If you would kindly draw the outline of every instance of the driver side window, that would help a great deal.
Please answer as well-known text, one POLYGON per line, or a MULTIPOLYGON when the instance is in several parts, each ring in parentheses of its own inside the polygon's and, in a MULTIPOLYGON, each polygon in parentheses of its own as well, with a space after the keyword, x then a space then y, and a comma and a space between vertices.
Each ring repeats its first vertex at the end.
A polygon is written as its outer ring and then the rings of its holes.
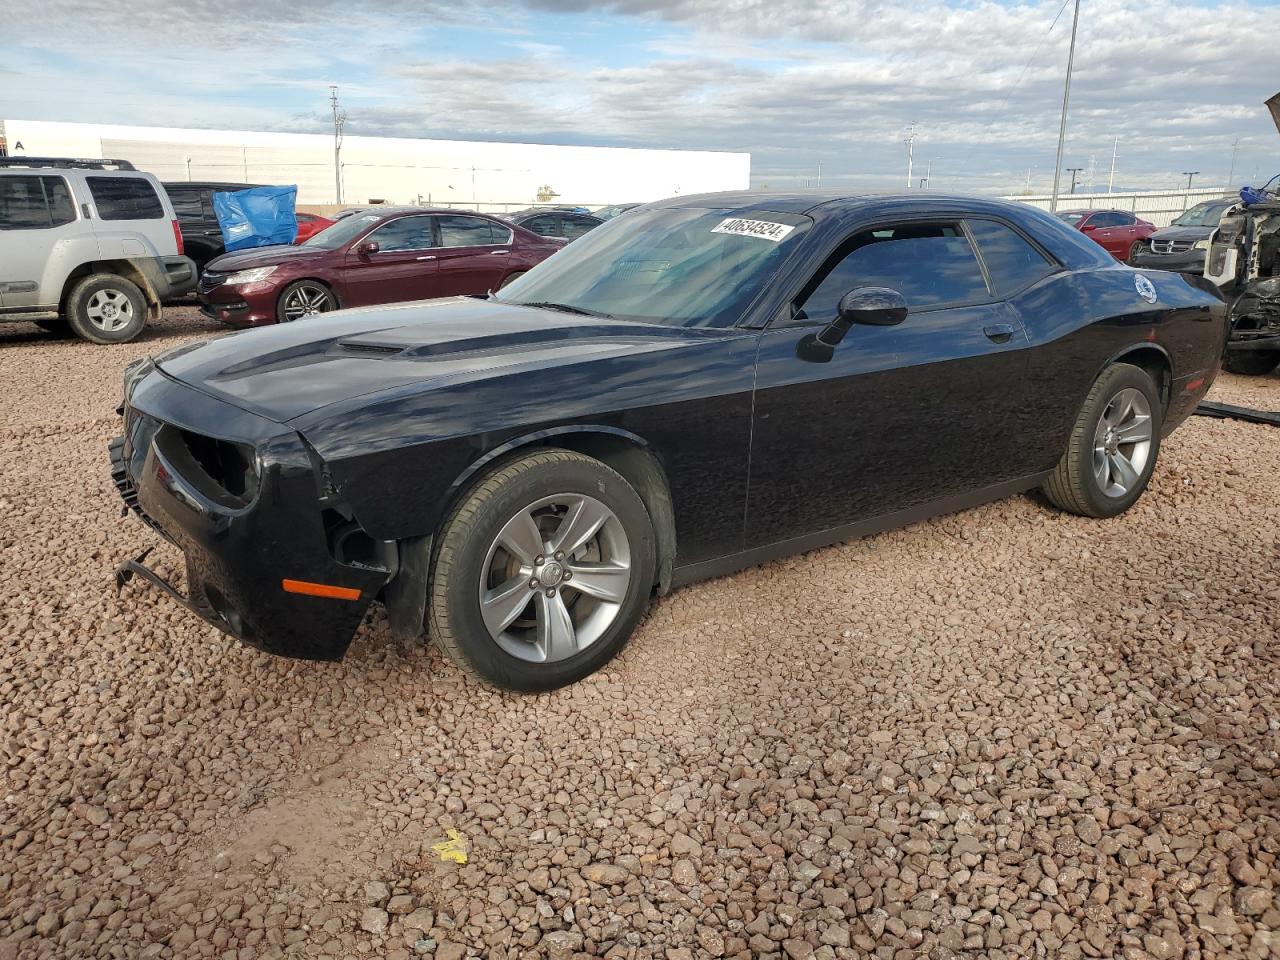
POLYGON ((435 245, 433 235, 431 218, 427 216, 411 216, 394 220, 380 227, 369 235, 365 240, 378 243, 380 253, 399 251, 410 251, 432 249, 435 245))
POLYGON ((806 319, 826 323, 836 316, 838 303, 845 294, 858 287, 875 286, 892 288, 902 294, 910 308, 918 309, 984 301, 990 296, 982 271, 968 238, 957 223, 929 224, 909 223, 876 228, 850 237, 816 274, 797 301, 806 319))

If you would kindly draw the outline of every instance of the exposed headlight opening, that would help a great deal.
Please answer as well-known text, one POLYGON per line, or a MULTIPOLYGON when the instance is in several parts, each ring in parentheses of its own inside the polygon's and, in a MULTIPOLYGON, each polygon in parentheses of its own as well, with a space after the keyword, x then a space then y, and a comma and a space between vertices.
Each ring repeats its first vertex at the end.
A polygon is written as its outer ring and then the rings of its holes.
POLYGON ((274 266, 266 266, 238 271, 227 275, 224 281, 225 285, 239 285, 259 282, 270 276, 278 268, 274 266))

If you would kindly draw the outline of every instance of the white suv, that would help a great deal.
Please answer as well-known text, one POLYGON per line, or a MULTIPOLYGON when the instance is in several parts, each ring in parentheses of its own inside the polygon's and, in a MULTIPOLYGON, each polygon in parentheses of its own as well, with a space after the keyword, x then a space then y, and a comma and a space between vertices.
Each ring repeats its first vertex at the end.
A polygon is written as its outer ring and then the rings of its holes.
POLYGON ((81 338, 97 343, 118 343, 134 339, 149 319, 158 319, 163 301, 193 289, 198 278, 194 263, 183 255, 182 238, 169 197, 153 175, 137 171, 126 161, 0 157, 0 321, 33 321, 51 331, 68 327, 81 338))

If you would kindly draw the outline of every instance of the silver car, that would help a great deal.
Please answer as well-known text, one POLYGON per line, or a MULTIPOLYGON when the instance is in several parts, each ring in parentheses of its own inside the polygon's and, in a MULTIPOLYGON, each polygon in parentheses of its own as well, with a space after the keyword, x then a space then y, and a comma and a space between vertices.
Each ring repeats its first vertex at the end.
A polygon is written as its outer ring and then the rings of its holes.
POLYGON ((183 255, 181 236, 171 203, 156 178, 124 161, 13 157, 0 157, 0 321, 33 321, 49 330, 69 330, 94 343, 121 343, 135 338, 149 319, 159 318, 162 302, 193 289, 198 279, 194 263, 183 255))

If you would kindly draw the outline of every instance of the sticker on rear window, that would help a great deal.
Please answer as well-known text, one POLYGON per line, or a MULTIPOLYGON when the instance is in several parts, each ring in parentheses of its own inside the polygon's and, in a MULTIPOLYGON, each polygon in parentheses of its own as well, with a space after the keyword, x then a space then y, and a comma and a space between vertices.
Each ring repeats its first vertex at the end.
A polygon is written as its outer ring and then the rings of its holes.
POLYGON ((782 241, 794 230, 794 226, 767 221, 738 218, 726 218, 710 232, 755 237, 777 243, 782 241))

